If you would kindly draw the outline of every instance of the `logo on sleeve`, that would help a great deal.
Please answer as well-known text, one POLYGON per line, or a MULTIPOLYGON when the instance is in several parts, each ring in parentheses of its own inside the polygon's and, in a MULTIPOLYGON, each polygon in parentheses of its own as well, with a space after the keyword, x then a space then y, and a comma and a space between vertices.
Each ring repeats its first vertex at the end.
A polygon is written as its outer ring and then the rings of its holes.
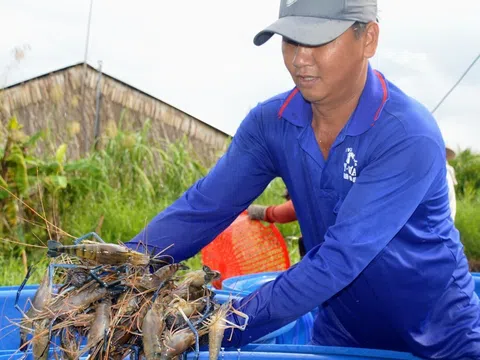
POLYGON ((347 148, 346 151, 346 159, 344 165, 344 167, 343 178, 352 182, 355 183, 357 175, 357 162, 355 153, 354 153, 352 148, 347 148))

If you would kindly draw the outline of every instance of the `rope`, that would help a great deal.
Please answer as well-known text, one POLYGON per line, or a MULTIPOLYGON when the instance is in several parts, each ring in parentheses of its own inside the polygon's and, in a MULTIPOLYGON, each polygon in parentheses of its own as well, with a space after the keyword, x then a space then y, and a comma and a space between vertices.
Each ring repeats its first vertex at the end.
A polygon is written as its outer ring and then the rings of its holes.
POLYGON ((460 83, 470 70, 480 58, 480 54, 478 54, 478 55, 475 59, 465 71, 455 84, 453 86, 445 95, 435 107, 432 111, 432 114, 436 111, 445 100, 450 94, 458 85, 460 83))

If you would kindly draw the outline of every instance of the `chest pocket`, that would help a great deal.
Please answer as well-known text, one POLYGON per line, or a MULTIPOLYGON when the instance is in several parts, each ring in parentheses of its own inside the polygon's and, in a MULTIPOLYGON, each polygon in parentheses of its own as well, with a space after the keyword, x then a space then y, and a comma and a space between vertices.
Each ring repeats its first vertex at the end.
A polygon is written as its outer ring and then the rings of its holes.
POLYGON ((331 189, 319 189, 314 197, 309 198, 310 208, 308 211, 312 219, 313 235, 312 239, 307 240, 305 244, 309 249, 323 242, 324 240, 324 236, 329 227, 335 223, 338 212, 343 201, 335 190, 331 189))
POLYGON ((305 217, 310 224, 308 234, 309 235, 305 240, 305 244, 307 248, 311 248, 323 242, 326 231, 330 226, 334 225, 340 208, 343 202, 343 189, 339 188, 340 184, 338 180, 345 181, 341 179, 338 179, 330 184, 320 181, 323 175, 315 165, 308 161, 308 158, 304 158, 302 169, 304 173, 305 186, 313 190, 305 194, 304 201, 302 205, 305 206, 305 217))
POLYGON ((321 189, 318 193, 316 205, 321 217, 325 233, 329 226, 331 226, 335 223, 339 210, 343 201, 337 191, 330 189, 321 189))

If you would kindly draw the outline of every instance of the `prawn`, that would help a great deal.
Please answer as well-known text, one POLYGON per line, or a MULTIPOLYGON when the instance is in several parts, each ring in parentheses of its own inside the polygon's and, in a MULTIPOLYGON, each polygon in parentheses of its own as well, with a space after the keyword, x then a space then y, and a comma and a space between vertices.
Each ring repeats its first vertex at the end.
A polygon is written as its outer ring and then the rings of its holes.
POLYGON ((165 262, 151 257, 149 255, 138 252, 128 248, 126 246, 109 243, 86 242, 74 245, 64 245, 57 241, 49 240, 47 243, 48 248, 47 255, 50 257, 56 257, 62 254, 67 254, 73 256, 99 264, 106 265, 119 265, 130 264, 136 266, 146 266, 152 264, 165 264, 165 262))
POLYGON ((148 311, 143 319, 142 327, 143 341, 143 348, 146 360, 160 360, 163 352, 161 337, 165 327, 164 318, 164 305, 159 301, 155 301, 152 306, 148 311))
POLYGON ((204 323, 209 329, 209 360, 217 360, 220 352, 222 340, 223 340, 225 331, 228 328, 235 328, 244 331, 248 322, 248 316, 238 310, 234 309, 230 302, 227 302, 217 308, 209 318, 204 321, 204 323), (227 320, 227 316, 229 311, 230 311, 245 319, 245 324, 241 326, 227 320))

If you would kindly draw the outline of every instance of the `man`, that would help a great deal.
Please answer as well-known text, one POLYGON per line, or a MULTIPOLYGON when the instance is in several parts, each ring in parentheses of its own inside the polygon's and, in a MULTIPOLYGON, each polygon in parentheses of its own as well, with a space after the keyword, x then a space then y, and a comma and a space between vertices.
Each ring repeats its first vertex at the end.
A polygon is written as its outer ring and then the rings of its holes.
POLYGON ((447 177, 447 181, 449 192, 448 190, 449 196, 449 200, 451 212, 451 217, 455 222, 456 212, 456 200, 455 187, 457 183, 455 172, 455 169, 448 162, 456 158, 456 153, 450 148, 446 146, 446 157, 447 177))
MULTIPOLYGON (((450 218, 445 161, 445 145, 435 120, 427 109, 399 89, 380 73, 371 69, 368 61, 376 52, 379 35, 376 0, 281 0, 279 20, 253 38, 256 45, 264 44, 274 33, 283 35, 282 50, 285 65, 296 85, 294 89, 258 104, 242 122, 228 150, 206 177, 195 183, 183 196, 154 218, 146 228, 129 243, 130 248, 147 241, 146 250, 155 253, 174 243, 168 252, 177 261, 193 256, 221 232, 262 193, 271 180, 280 175, 285 183, 295 206, 307 253, 301 261, 246 298, 234 303, 235 307, 249 316, 246 331, 234 330, 231 340, 224 338, 223 347, 242 346, 294 320, 318 306, 319 312, 314 325, 312 344, 386 349, 410 352, 421 357, 435 359, 480 359, 480 307, 459 235, 450 218)), ((229 320, 243 325, 244 319, 232 314, 229 320)))

